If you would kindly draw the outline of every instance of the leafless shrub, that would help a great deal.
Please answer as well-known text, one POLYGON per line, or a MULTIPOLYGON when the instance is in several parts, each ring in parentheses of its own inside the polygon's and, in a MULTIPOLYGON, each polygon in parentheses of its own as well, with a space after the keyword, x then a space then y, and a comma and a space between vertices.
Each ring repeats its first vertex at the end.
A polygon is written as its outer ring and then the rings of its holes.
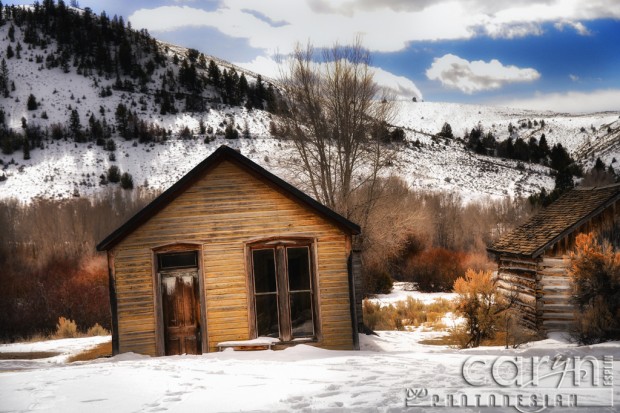
POLYGON ((82 198, 59 201, 38 199, 27 205, 13 200, 0 201, 0 260, 1 275, 0 284, 0 338, 7 340, 39 334, 53 334, 59 316, 73 319, 79 328, 85 329, 97 323, 106 328, 110 327, 106 258, 102 255, 95 255, 95 244, 144 205, 154 195, 136 190, 130 194, 120 190, 113 190, 98 199, 92 200, 82 198))

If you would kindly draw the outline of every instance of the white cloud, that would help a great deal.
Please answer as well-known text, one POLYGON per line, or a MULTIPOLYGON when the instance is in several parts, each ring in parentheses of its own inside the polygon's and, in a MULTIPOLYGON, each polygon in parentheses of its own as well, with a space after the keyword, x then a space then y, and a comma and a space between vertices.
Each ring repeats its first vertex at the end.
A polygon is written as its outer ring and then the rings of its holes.
POLYGON ((447 54, 439 58, 436 58, 431 66, 426 72, 426 76, 432 80, 438 80, 446 87, 458 89, 468 94, 481 91, 497 89, 509 83, 522 82, 530 82, 539 78, 540 74, 535 69, 529 68, 519 68, 515 66, 505 66, 495 58, 489 62, 481 61, 468 61, 452 54, 447 54))
POLYGON ((418 101, 423 99, 423 95, 416 85, 412 81, 405 77, 396 75, 392 73, 376 67, 373 67, 374 75, 374 80, 381 86, 392 92, 396 99, 397 100, 410 100, 415 96, 418 101))
POLYGON ((554 26, 557 30, 562 31, 564 30, 564 27, 570 27, 574 29, 577 33, 583 36, 588 36, 592 34, 581 22, 563 21, 554 24, 554 26))
POLYGON ((362 10, 348 17, 337 13, 317 13, 307 3, 287 0, 256 1, 242 0, 223 0, 218 10, 208 11, 196 7, 184 6, 166 6, 149 9, 139 9, 127 18, 135 29, 145 28, 152 32, 168 31, 190 26, 212 27, 231 37, 247 39, 251 47, 265 50, 273 54, 276 50, 284 54, 291 52, 296 42, 306 43, 309 39, 316 47, 329 47, 335 42, 346 43, 351 42, 357 34, 362 35, 366 47, 373 51, 395 52, 404 49, 409 41, 419 40, 459 39, 472 37, 475 33, 472 28, 477 22, 469 16, 463 4, 442 3, 429 6, 419 13, 398 12, 388 8, 382 8, 378 11, 362 10), (273 26, 259 16, 268 16, 271 21, 286 23, 273 26))
POLYGON ((277 79, 280 74, 280 66, 277 61, 269 57, 263 56, 258 56, 253 60, 249 62, 239 63, 233 63, 236 65, 269 78, 273 79, 277 79))
POLYGON ((490 38, 508 38, 506 39, 520 38, 528 36, 539 36, 543 34, 543 31, 539 24, 535 23, 519 23, 503 24, 491 22, 478 28, 479 32, 487 34, 490 38))
POLYGON ((558 27, 570 27, 582 34, 590 33, 582 22, 597 18, 620 18, 620 2, 616 0, 590 0, 586 2, 578 0, 499 0, 491 2, 484 0, 422 0, 418 1, 402 0, 311 0, 301 1, 279 0, 260 1, 252 0, 221 0, 216 10, 209 11, 198 8, 199 2, 191 2, 192 6, 181 5, 181 0, 175 0, 178 5, 138 9, 129 18, 134 28, 146 28, 153 32, 171 30, 188 26, 201 26, 214 28, 231 37, 246 39, 252 47, 271 51, 278 50, 283 53, 289 53, 297 40, 303 43, 309 40, 317 47, 331 46, 334 41, 350 42, 356 34, 362 34, 366 46, 372 51, 392 52, 402 50, 410 41, 464 39, 483 34, 493 37, 511 38, 542 34, 541 24, 550 22, 558 23, 558 27))
POLYGON ((589 92, 583 92, 573 91, 562 93, 537 94, 531 98, 498 102, 498 104, 503 106, 536 110, 548 110, 557 112, 580 113, 587 113, 607 111, 620 111, 620 89, 606 89, 589 92))
MULTIPOLYGON (((412 81, 405 77, 396 75, 377 67, 370 67, 374 74, 374 79, 377 84, 384 88, 394 96, 396 100, 410 100, 415 96, 418 100, 422 100, 423 96, 420 90, 412 81)), ((249 62, 234 64, 249 70, 274 79, 280 78, 281 68, 287 69, 288 62, 285 62, 281 65, 275 60, 269 57, 260 56, 249 62)))
POLYGON ((579 76, 573 74, 569 74, 569 77, 571 81, 576 82, 580 80, 579 76))

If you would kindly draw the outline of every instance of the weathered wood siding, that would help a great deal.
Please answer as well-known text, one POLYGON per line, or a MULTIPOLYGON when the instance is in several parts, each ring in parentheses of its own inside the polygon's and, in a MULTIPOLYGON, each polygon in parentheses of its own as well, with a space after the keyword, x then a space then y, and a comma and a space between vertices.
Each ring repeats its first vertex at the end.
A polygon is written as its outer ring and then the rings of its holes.
POLYGON ((316 238, 318 269, 320 328, 319 345, 327 348, 348 349, 353 347, 348 285, 347 262, 350 246, 349 237, 334 225, 249 173, 233 162, 224 161, 213 168, 201 179, 117 245, 113 251, 117 292, 119 345, 121 352, 132 351, 156 356, 157 314, 154 306, 153 263, 152 249, 162 245, 176 243, 197 243, 202 245, 202 267, 206 305, 206 320, 209 351, 215 351, 217 342, 250 339, 245 243, 259 238, 297 236, 316 238))
POLYGON ((543 296, 538 283, 538 262, 534 259, 506 256, 500 256, 498 266, 498 280, 497 285, 500 292, 507 296, 516 295, 515 300, 516 307, 522 315, 524 322, 531 328, 538 329, 542 309, 539 305, 539 298, 543 296))
POLYGON ((543 310, 541 323, 542 327, 545 331, 565 331, 569 329, 571 324, 574 320, 574 309, 570 302, 570 278, 568 274, 568 269, 570 265, 570 260, 568 256, 562 257, 546 257, 539 263, 539 274, 542 296, 540 300, 543 310))
POLYGON ((547 257, 540 259, 535 259, 519 257, 501 256, 499 260, 498 275, 498 289, 506 296, 516 293, 516 306, 528 327, 541 331, 567 330, 574 319, 573 308, 569 302, 570 294, 570 278, 567 273, 570 262, 569 257, 547 257))

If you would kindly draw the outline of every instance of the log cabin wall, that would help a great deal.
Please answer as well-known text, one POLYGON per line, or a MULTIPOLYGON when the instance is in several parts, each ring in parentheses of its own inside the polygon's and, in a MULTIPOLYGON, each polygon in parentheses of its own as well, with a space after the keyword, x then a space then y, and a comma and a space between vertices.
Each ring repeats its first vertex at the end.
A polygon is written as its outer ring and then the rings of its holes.
POLYGON ((541 310, 538 305, 541 294, 538 279, 538 259, 506 255, 501 255, 498 261, 498 276, 497 286, 499 291, 507 297, 516 294, 515 301, 515 307, 522 315, 523 320, 528 327, 534 329, 538 328, 541 310))
POLYGON ((567 255, 556 257, 550 255, 542 258, 539 264, 539 273, 538 271, 540 293, 539 304, 541 311, 539 323, 539 329, 546 332, 553 331, 566 331, 570 329, 571 324, 574 320, 574 309, 570 302, 571 286, 570 277, 568 273, 570 265, 570 257, 567 255))
POLYGON ((112 248, 113 276, 116 283, 119 352, 131 351, 151 355, 161 355, 160 331, 158 331, 158 309, 154 298, 158 291, 154 281, 153 251, 162 245, 187 244, 200 244, 203 284, 201 294, 206 304, 206 349, 215 351, 217 343, 222 341, 251 339, 248 302, 248 270, 246 262, 246 243, 263 238, 305 237, 313 239, 317 259, 315 275, 318 283, 319 322, 320 332, 316 345, 334 349, 353 349, 347 261, 351 250, 351 237, 332 223, 289 197, 235 163, 225 159, 170 203, 112 248))
POLYGON ((567 234, 549 247, 538 257, 519 256, 508 254, 500 254, 498 260, 498 289, 506 295, 512 294, 515 289, 517 293, 516 307, 522 315, 527 326, 543 332, 556 331, 566 331, 570 328, 575 316, 573 307, 570 302, 571 288, 571 282, 569 273, 570 265, 570 254, 574 249, 578 234, 594 232, 601 242, 608 242, 616 248, 620 247, 620 211, 617 207, 616 201, 602 212, 576 227, 567 229, 567 234))

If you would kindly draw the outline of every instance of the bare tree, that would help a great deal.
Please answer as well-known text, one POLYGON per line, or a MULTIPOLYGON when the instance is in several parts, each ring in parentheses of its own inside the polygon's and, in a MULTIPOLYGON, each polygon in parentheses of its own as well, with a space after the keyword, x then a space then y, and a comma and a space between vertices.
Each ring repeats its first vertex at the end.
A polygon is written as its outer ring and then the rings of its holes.
POLYGON ((364 226, 373 203, 376 199, 375 183, 381 171, 391 161, 391 155, 386 145, 381 142, 387 133, 387 125, 393 113, 393 100, 374 82, 368 53, 357 39, 351 46, 336 45, 323 51, 319 59, 311 44, 303 48, 298 45, 281 77, 281 86, 286 104, 283 120, 287 136, 293 140, 299 159, 297 169, 315 198, 350 218, 355 218, 364 226), (352 195, 363 186, 367 195, 363 201, 352 195))

